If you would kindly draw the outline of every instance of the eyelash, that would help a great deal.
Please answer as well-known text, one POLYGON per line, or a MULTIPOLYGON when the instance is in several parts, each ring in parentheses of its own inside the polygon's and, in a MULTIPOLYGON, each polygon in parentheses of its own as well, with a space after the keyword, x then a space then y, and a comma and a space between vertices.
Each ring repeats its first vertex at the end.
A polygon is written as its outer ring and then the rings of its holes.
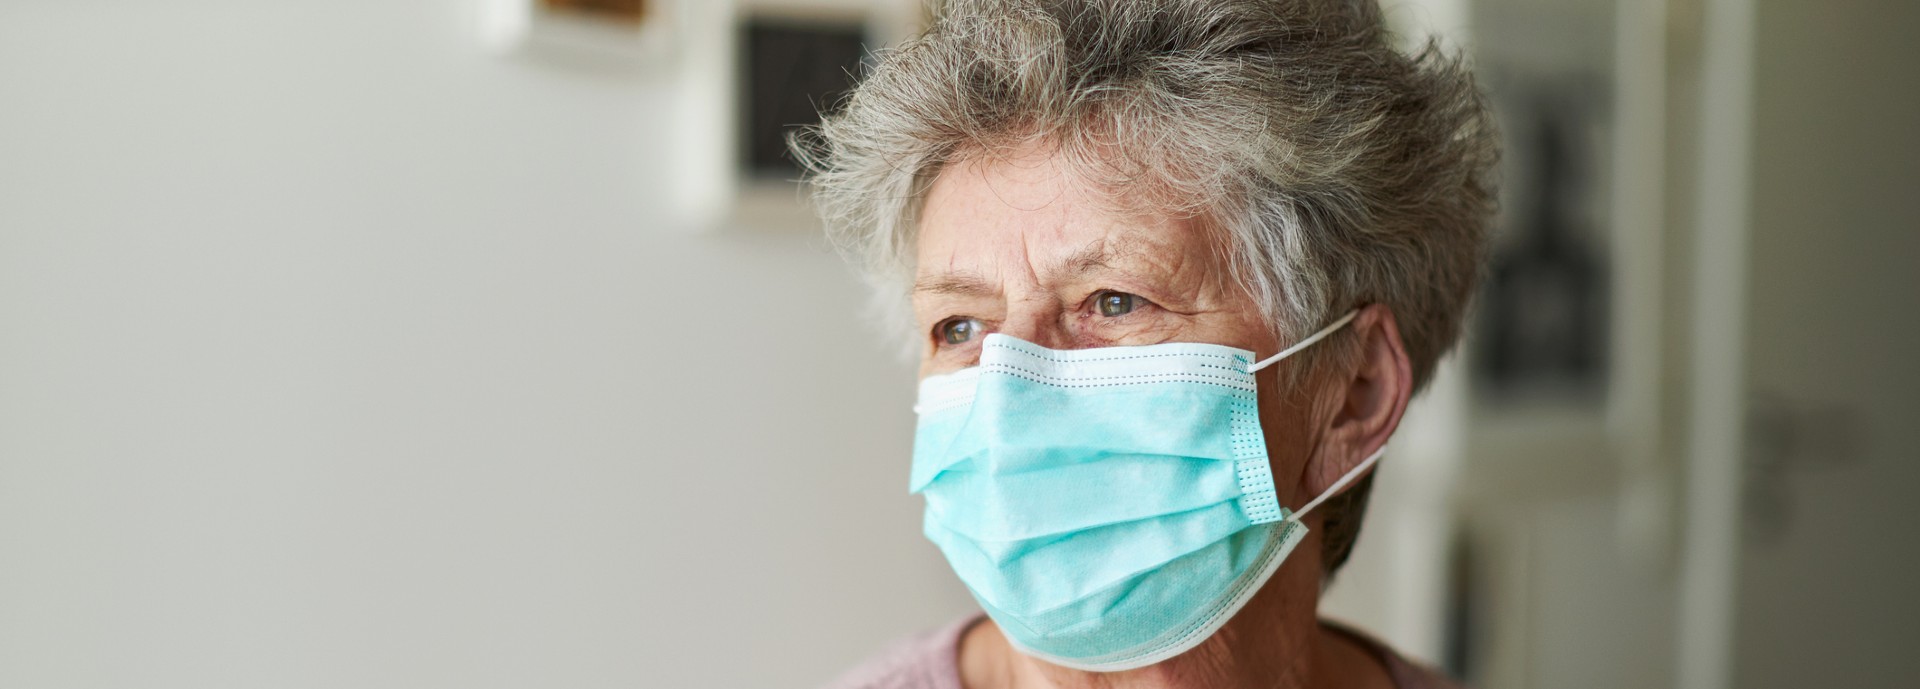
MULTIPOLYGON (((935 323, 929 332, 929 336, 936 350, 949 350, 973 344, 986 334, 986 323, 983 319, 967 316, 950 316, 935 323), (948 327, 962 321, 971 321, 979 324, 977 331, 964 343, 949 343, 944 333, 948 327)), ((1139 313, 1144 308, 1157 306, 1153 301, 1137 294, 1110 289, 1100 289, 1089 294, 1083 301, 1081 309, 1083 316, 1090 318, 1097 315, 1101 299, 1115 295, 1124 295, 1138 302, 1128 312, 1114 316, 1102 316, 1097 320, 1108 321, 1117 321, 1139 313)))
POLYGON ((1158 306, 1153 301, 1137 294, 1111 289, 1102 289, 1094 292, 1087 297, 1083 303, 1082 311, 1087 312, 1087 317, 1097 317, 1097 320, 1110 321, 1118 321, 1140 313, 1142 309, 1158 306), (1135 301, 1134 305, 1128 312, 1113 316, 1106 316, 1100 313, 1100 304, 1108 296, 1123 295, 1135 301))
POLYGON ((985 335, 986 323, 982 319, 966 316, 951 316, 934 323, 929 335, 936 350, 948 350, 973 344, 985 335), (978 324, 978 329, 965 343, 951 343, 946 340, 945 331, 948 327, 963 321, 971 321, 978 324))

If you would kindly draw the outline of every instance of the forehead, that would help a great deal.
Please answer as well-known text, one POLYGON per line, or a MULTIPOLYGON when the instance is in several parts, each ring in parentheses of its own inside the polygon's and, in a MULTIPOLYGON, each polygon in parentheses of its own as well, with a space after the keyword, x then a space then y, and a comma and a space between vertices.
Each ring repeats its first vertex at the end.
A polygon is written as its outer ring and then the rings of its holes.
POLYGON ((1124 258, 1188 260, 1213 253, 1211 239, 1192 219, 1127 206, 1124 193, 1113 193, 1089 183, 1048 150, 1034 145, 1006 155, 966 157, 947 166, 934 180, 922 207, 916 252, 919 276, 958 271, 990 274, 1015 265, 1034 266, 1124 258))

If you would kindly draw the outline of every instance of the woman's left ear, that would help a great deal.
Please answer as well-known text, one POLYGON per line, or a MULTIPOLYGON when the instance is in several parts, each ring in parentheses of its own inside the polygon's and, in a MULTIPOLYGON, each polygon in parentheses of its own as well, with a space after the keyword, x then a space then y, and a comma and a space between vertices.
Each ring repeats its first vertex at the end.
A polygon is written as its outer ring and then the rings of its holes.
POLYGON ((1397 428, 1411 395, 1413 384, 1410 364, 1393 313, 1384 304, 1372 304, 1362 308, 1349 327, 1359 339, 1361 353, 1352 369, 1338 371, 1325 389, 1332 397, 1332 411, 1321 430, 1321 444, 1303 475, 1308 495, 1319 495, 1381 448, 1397 428))

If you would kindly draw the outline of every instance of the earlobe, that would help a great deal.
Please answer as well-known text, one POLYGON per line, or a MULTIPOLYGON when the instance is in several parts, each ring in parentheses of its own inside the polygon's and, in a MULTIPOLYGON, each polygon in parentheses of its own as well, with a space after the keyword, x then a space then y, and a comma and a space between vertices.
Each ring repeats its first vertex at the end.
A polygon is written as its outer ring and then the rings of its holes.
POLYGON ((1320 446, 1303 477, 1307 494, 1317 495, 1331 489, 1340 478, 1353 470, 1384 446, 1397 428, 1412 392, 1411 366, 1391 310, 1383 304, 1371 304, 1361 309, 1352 325, 1359 350, 1352 367, 1329 385, 1328 393, 1338 398, 1329 405, 1332 409, 1322 433, 1320 446))

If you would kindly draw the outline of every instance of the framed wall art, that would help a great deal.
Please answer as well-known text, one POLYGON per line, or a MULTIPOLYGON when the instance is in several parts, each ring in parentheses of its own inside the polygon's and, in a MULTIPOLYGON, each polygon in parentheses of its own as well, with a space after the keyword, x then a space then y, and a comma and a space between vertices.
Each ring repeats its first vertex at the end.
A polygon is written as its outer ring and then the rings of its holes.
POLYGON ((640 61, 657 59, 669 50, 676 36, 677 0, 484 0, 481 21, 482 36, 492 47, 506 52, 535 51, 561 52, 605 60, 640 61))

